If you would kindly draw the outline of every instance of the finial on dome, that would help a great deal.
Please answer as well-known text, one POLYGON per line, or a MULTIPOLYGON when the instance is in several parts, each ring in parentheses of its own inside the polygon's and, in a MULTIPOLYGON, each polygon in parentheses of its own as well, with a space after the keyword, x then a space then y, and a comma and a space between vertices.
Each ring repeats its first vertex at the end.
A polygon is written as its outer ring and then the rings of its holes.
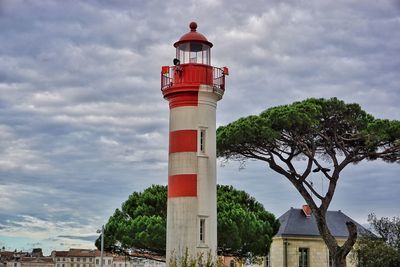
POLYGON ((195 22, 191 22, 189 26, 192 32, 195 32, 197 28, 197 23, 195 22))

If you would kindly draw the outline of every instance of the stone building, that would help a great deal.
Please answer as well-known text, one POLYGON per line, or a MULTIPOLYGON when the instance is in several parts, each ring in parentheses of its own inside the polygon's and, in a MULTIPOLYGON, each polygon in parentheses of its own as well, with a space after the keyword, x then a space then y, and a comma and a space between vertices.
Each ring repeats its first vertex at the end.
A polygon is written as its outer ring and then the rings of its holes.
MULTIPOLYGON (((70 261, 70 267, 95 267, 95 258, 96 252, 95 250, 85 249, 70 249, 68 253, 68 254, 70 261)), ((55 266, 58 267, 63 267, 61 266, 55 266)))
MULTIPOLYGON (((318 230, 315 218, 308 206, 304 205, 302 209, 298 209, 292 208, 279 218, 281 224, 278 232, 273 239, 270 251, 269 260, 269 267, 330 267, 332 264, 330 254, 328 249, 321 237, 318 230)), ((347 228, 345 223, 350 220, 357 225, 359 235, 368 232, 365 228, 343 213, 340 211, 328 211, 326 215, 329 229, 340 245, 344 243, 347 238, 348 234, 347 228)), ((355 267, 354 263, 350 261, 350 255, 347 258, 347 267, 355 267)))
POLYGON ((70 260, 68 253, 70 253, 67 251, 54 251, 51 253, 51 257, 52 257, 55 264, 55 267, 71 267, 70 260))

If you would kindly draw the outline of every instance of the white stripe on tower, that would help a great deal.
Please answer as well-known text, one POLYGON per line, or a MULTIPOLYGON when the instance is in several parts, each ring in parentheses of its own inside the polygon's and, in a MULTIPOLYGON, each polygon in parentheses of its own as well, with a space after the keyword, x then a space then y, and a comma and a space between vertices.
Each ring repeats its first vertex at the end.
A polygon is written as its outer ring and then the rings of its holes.
POLYGON ((170 129, 169 127, 170 132, 179 130, 196 129, 197 129, 198 125, 197 124, 198 110, 197 106, 179 106, 181 107, 177 107, 170 109, 170 123, 169 121, 170 129))

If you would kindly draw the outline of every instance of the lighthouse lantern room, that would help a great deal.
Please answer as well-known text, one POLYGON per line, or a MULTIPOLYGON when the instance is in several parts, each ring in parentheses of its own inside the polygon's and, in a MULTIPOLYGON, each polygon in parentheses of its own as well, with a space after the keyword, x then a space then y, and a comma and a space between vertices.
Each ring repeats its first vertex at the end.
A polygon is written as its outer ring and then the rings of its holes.
POLYGON ((217 218, 216 195, 216 111, 217 103, 223 96, 225 89, 225 77, 228 73, 227 67, 219 68, 211 66, 211 48, 213 44, 203 35, 197 31, 197 25, 194 21, 189 24, 190 31, 182 36, 174 45, 176 49, 176 57, 173 61, 174 66, 163 66, 161 73, 161 90, 164 97, 169 103, 170 111, 169 134, 168 185, 167 224, 167 240, 166 249, 167 265, 172 257, 180 260, 187 250, 190 257, 196 258, 202 253, 205 257, 209 252, 214 259, 217 251, 217 218))
POLYGON ((191 30, 186 34, 181 37, 179 41, 177 41, 174 45, 176 48, 176 58, 180 60, 181 63, 196 63, 210 65, 211 63, 210 58, 210 48, 214 45, 207 40, 205 36, 200 33, 196 32, 197 26, 196 22, 192 22, 189 26, 191 30))

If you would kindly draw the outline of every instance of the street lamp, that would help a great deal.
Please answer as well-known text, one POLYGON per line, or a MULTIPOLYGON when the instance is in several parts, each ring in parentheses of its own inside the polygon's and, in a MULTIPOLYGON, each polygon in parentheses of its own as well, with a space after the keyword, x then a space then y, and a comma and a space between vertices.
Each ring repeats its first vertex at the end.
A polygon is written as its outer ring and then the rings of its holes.
POLYGON ((95 232, 100 233, 101 233, 101 248, 100 263, 100 267, 103 267, 103 259, 104 243, 104 226, 103 224, 101 230, 98 230, 95 232))

